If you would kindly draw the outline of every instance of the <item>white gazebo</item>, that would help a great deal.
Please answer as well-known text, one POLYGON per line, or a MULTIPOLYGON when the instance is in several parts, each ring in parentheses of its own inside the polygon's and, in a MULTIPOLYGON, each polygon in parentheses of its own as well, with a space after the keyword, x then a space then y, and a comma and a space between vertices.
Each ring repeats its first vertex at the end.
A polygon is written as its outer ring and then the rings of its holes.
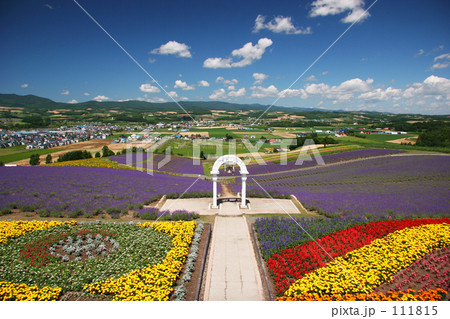
POLYGON ((247 208, 246 201, 246 183, 247 175, 249 174, 245 164, 240 158, 235 155, 225 155, 218 158, 215 162, 211 171, 213 178, 213 201, 212 208, 218 208, 217 201, 217 179, 218 179, 217 175, 220 174, 219 169, 222 165, 238 165, 240 169, 241 178, 242 182, 241 199, 241 208, 247 208))

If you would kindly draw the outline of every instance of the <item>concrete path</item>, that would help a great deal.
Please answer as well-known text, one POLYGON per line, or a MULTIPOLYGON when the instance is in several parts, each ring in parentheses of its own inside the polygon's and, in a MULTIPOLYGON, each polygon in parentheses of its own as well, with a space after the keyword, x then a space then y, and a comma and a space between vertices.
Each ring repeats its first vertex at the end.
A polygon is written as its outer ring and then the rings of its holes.
POLYGON ((194 199, 187 199, 167 200, 161 209, 162 210, 168 210, 173 211, 183 209, 190 211, 194 211, 202 215, 209 215, 222 214, 223 211, 228 215, 238 209, 241 215, 243 213, 247 215, 252 214, 277 214, 286 215, 286 212, 290 214, 299 214, 300 212, 296 207, 291 200, 287 199, 252 198, 249 198, 250 204, 249 209, 241 209, 237 207, 239 203, 231 202, 221 204, 221 209, 213 209, 209 207, 212 202, 212 198, 196 198, 194 199))
POLYGON ((226 217, 216 216, 215 221, 211 246, 211 250, 206 278, 206 282, 204 300, 217 301, 224 301, 228 300, 241 301, 260 301, 264 300, 264 296, 262 283, 246 220, 245 217, 226 217))

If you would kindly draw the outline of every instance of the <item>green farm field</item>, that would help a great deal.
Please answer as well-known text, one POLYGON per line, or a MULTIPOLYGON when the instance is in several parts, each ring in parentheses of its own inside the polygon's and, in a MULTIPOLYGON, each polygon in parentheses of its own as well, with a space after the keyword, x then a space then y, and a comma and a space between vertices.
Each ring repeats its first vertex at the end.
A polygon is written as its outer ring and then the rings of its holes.
POLYGON ((27 150, 26 151, 25 146, 20 145, 22 146, 17 146, 9 148, 1 149, 0 150, 0 162, 7 163, 13 162, 29 158, 32 154, 35 154, 44 155, 56 152, 61 151, 60 149, 33 149, 27 150))

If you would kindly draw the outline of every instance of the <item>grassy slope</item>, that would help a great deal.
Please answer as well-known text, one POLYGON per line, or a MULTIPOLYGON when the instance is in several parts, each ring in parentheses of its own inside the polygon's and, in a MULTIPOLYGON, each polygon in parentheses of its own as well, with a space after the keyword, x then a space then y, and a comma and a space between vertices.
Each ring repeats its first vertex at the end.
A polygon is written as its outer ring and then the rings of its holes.
MULTIPOLYGON (((0 161, 4 163, 8 163, 17 161, 29 158, 32 154, 35 154, 44 155, 60 151, 60 149, 33 149, 27 150, 26 151, 25 146, 17 146, 13 147, 4 149, 0 149, 0 161)), ((41 162, 45 159, 41 158, 41 162)))

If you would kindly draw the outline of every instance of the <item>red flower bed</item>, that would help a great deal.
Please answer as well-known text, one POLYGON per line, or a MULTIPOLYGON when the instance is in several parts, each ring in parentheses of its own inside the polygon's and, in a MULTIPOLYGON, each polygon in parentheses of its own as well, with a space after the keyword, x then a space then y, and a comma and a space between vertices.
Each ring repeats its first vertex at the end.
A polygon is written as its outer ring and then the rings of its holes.
POLYGON ((342 256, 349 252, 360 248, 370 243, 377 238, 381 238, 391 233, 408 227, 412 227, 427 224, 433 224, 450 223, 450 218, 444 218, 440 219, 424 219, 384 221, 370 223, 362 225, 356 225, 335 233, 320 238, 316 241, 324 248, 327 253, 314 242, 309 242, 305 244, 290 248, 284 250, 271 256, 267 262, 268 267, 274 279, 277 293, 281 295, 292 283, 301 278, 306 274, 326 265, 332 259, 328 256, 334 258, 342 256))
POLYGON ((99 230, 94 232, 90 230, 78 230, 74 231, 65 233, 51 235, 40 239, 32 243, 26 244, 21 252, 21 259, 28 263, 30 266, 39 267, 45 266, 47 264, 56 261, 56 257, 52 256, 50 253, 49 248, 53 245, 61 240, 65 240, 69 236, 75 236, 81 235, 84 239, 86 235, 91 234, 94 238, 98 233, 104 237, 109 236, 114 236, 117 234, 114 232, 108 232, 99 230))
POLYGON ((407 268, 394 275, 391 281, 383 284, 375 289, 374 292, 382 292, 384 293, 390 290, 400 290, 405 291, 406 289, 423 290, 441 288, 450 292, 450 245, 433 251, 420 259, 407 268))

